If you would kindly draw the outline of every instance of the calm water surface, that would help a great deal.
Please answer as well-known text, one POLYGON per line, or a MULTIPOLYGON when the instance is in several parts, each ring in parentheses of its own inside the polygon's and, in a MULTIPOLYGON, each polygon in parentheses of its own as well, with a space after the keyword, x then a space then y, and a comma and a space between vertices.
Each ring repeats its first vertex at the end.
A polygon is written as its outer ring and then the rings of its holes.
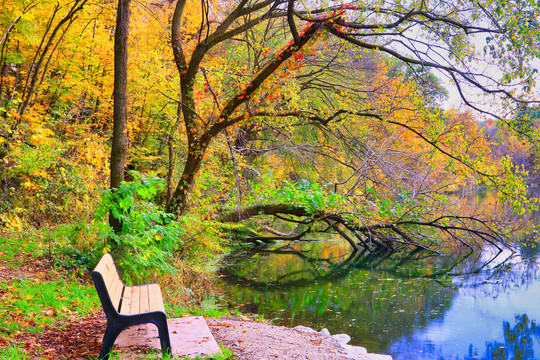
POLYGON ((223 291, 229 304, 242 310, 263 315, 277 324, 289 326, 304 325, 317 329, 328 328, 332 334, 347 333, 352 337, 351 344, 365 346, 369 352, 391 354, 394 360, 448 360, 491 359, 540 360, 540 302, 540 279, 538 250, 529 248, 514 254, 508 251, 500 253, 487 248, 482 252, 449 257, 435 257, 419 253, 405 257, 396 256, 373 256, 366 254, 351 254, 348 244, 336 240, 277 246, 267 250, 233 254, 225 260, 228 265, 223 268, 223 291))

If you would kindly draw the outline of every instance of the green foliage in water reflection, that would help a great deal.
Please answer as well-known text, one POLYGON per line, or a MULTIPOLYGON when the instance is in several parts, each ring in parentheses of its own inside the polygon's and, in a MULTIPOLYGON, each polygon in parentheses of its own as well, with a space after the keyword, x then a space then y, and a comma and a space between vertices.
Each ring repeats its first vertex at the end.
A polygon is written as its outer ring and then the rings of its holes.
POLYGON ((442 275, 456 262, 425 259, 419 254, 407 257, 351 253, 347 252, 347 244, 336 242, 326 242, 323 247, 320 243, 310 243, 306 245, 293 245, 247 254, 236 253, 237 258, 225 269, 228 296, 234 297, 236 303, 244 303, 240 310, 258 313, 280 324, 290 326, 310 324, 318 330, 325 326, 332 333, 345 331, 355 339, 362 339, 362 345, 376 352, 388 345, 391 340, 411 333, 413 327, 424 327, 434 319, 440 319, 450 306, 456 291, 442 275), (433 282, 433 278, 441 279, 433 282))

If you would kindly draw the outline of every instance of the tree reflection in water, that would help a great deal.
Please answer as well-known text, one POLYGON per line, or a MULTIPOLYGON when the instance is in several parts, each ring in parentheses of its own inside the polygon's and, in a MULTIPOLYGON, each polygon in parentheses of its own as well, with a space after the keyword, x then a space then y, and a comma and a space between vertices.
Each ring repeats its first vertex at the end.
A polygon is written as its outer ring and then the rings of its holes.
POLYGON ((473 350, 473 345, 470 346, 469 355, 463 359, 468 360, 535 360, 534 351, 533 347, 535 339, 538 341, 540 340, 540 330, 535 321, 530 321, 527 314, 516 316, 516 324, 513 328, 506 320, 503 324, 504 334, 504 343, 495 341, 486 344, 486 352, 484 356, 480 358, 479 354, 473 350))
POLYGON ((390 353, 396 360, 438 360, 501 359, 532 360, 534 352, 539 352, 536 325, 523 314, 514 328, 505 323, 504 336, 499 324, 503 321, 511 322, 515 313, 536 314, 540 309, 530 295, 540 292, 540 274, 538 270, 536 254, 522 257, 513 253, 471 253, 445 257, 416 252, 404 255, 350 253, 346 244, 342 247, 336 242, 315 242, 308 244, 293 244, 244 252, 236 252, 226 259, 227 265, 222 268, 224 296, 230 303, 244 311, 255 312, 274 320, 277 324, 291 326, 304 325, 319 329, 326 326, 332 334, 344 332, 351 335, 353 344, 367 347, 370 352, 390 353), (498 329, 496 337, 485 336, 483 332, 498 329), (516 298, 520 304, 529 303, 524 309, 512 303, 516 298), (468 352, 468 343, 473 344, 468 352))
POLYGON ((227 260, 227 266, 222 269, 225 297, 233 304, 239 304, 242 311, 254 312, 274 320, 276 324, 291 326, 304 325, 319 329, 326 327, 332 332, 347 332, 352 338, 352 344, 369 347, 372 352, 381 351, 389 346, 392 340, 410 332, 415 326, 424 326, 434 319, 441 317, 450 305, 455 292, 449 280, 440 278, 456 267, 456 259, 434 257, 430 254, 415 252, 405 255, 391 254, 350 253, 346 243, 343 247, 335 243, 320 242, 233 253, 227 260))

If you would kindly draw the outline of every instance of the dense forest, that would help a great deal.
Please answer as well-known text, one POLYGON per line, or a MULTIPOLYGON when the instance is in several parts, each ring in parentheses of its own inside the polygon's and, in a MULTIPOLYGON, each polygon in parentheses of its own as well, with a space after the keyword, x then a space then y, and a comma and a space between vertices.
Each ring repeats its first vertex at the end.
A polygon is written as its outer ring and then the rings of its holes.
POLYGON ((538 3, 532 0, 401 1, 203 0, 198 1, 2 0, 0 16, 0 226, 6 231, 41 229, 50 242, 50 250, 91 263, 106 250, 121 254, 133 268, 144 269, 150 264, 167 270, 182 261, 199 263, 235 242, 263 243, 314 238, 321 232, 339 233, 356 250, 448 250, 449 245, 470 248, 489 242, 499 247, 511 242, 510 236, 537 206, 528 184, 534 179, 538 147, 537 67, 539 54, 538 3))

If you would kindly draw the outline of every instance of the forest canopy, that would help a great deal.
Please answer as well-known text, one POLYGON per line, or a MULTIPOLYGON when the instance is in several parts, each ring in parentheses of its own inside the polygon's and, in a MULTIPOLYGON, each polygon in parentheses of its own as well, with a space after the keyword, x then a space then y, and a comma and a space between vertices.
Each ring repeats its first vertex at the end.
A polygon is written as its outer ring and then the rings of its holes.
POLYGON ((339 234, 356 250, 424 248, 439 252, 449 244, 471 247, 488 242, 502 247, 537 204, 527 184, 535 175, 538 142, 538 112, 539 4, 532 0, 401 1, 201 0, 114 2, 97 0, 46 1, 5 0, 0 15, 0 137, 1 227, 18 229, 72 223, 90 223, 97 207, 102 223, 108 210, 98 207, 100 200, 122 222, 107 246, 145 247, 150 243, 167 253, 186 253, 201 248, 216 252, 225 237, 262 242, 314 238, 319 231, 339 234), (112 132, 120 121, 113 109, 119 89, 113 75, 121 38, 127 39, 124 131, 112 132), (127 182, 107 190, 114 174, 127 182), (126 153, 110 163, 111 146, 126 153), (126 34, 117 37, 119 23, 125 26, 126 34))

